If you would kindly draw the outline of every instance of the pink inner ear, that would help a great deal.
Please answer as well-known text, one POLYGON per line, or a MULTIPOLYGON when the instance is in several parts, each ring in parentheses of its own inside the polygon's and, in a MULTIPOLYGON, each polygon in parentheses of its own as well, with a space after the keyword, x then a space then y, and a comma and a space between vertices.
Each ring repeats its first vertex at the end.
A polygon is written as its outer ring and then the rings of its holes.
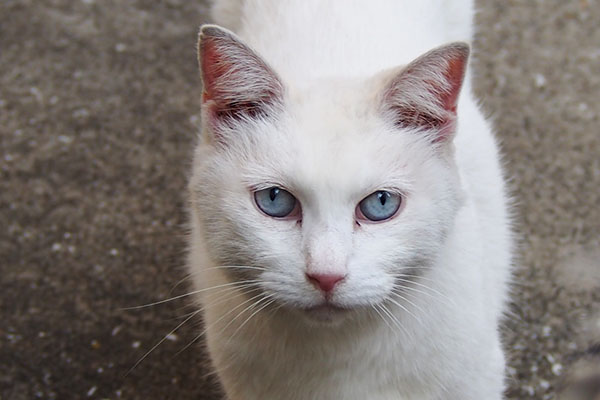
POLYGON ((397 78, 392 81, 385 98, 388 109, 392 111, 396 126, 400 128, 414 128, 437 132, 433 142, 444 141, 453 135, 455 127, 457 103, 464 76, 468 54, 468 47, 463 44, 454 44, 430 52, 416 60, 403 70, 397 78))
POLYGON ((453 136, 456 126, 456 118, 457 102, 464 76, 466 63, 466 59, 461 57, 448 59, 448 67, 444 74, 450 86, 449 91, 441 99, 444 109, 449 112, 449 116, 444 120, 440 126, 440 130, 434 141, 435 142, 442 142, 453 136))
POLYGON ((441 99, 443 106, 446 110, 456 114, 456 108, 458 96, 462 85, 465 69, 466 59, 462 57, 456 57, 448 59, 448 66, 444 74, 450 86, 450 89, 445 96, 441 99))
POLYGON ((213 38, 205 38, 201 43, 201 69, 203 76, 204 90, 202 98, 203 102, 209 101, 219 97, 219 95, 216 91, 217 83, 220 77, 231 67, 221 55, 213 38))
POLYGON ((273 111, 276 103, 282 99, 283 87, 278 77, 261 58, 232 34, 216 27, 204 27, 201 33, 199 46, 200 67, 204 86, 202 96, 202 102, 214 122, 214 126, 245 118, 255 119, 260 116, 264 116, 273 111))

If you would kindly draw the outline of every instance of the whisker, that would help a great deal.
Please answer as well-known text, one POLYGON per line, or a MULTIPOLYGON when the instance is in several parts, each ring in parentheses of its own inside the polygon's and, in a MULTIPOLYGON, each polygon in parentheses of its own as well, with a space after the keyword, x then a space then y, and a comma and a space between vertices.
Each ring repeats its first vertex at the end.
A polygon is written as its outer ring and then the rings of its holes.
POLYGON ((186 276, 175 283, 175 284, 169 291, 169 295, 180 285, 187 280, 191 278, 198 273, 196 272, 197 273, 192 273, 186 274, 186 276))
POLYGON ((258 266, 248 265, 219 265, 200 270, 198 273, 206 271, 221 269, 230 269, 245 270, 243 269, 251 270, 266 271, 267 269, 268 268, 258 266))
POLYGON ((266 299, 270 299, 264 304, 259 308, 252 313, 234 332, 230 337, 226 343, 226 346, 233 338, 250 320, 253 317, 258 313, 276 301, 276 299, 272 299, 272 295, 270 295, 258 301, 255 305, 256 306, 261 302, 265 300, 266 299))
MULTIPOLYGON (((386 299, 399 307, 414 318, 422 327, 425 327, 422 321, 413 313, 406 307, 404 306, 400 303, 391 298, 386 299)), ((399 297, 403 300, 411 304, 416 307, 416 305, 397 293, 393 293, 399 297)), ((423 312, 422 308, 420 310, 423 312)))
POLYGON ((371 306, 373 309, 379 316, 388 327, 388 328, 396 334, 397 334, 397 330, 392 327, 384 316, 379 309, 379 305, 377 304, 375 304, 371 306))
POLYGON ((224 289, 218 293, 220 294, 226 291, 233 291, 233 293, 228 293, 224 295, 217 297, 214 301, 203 304, 200 307, 203 311, 209 308, 226 302, 231 300, 242 296, 247 295, 252 292, 261 289, 258 287, 253 287, 254 285, 249 284, 238 287, 232 287, 224 289))
POLYGON ((126 377, 130 373, 150 354, 160 345, 171 335, 200 312, 200 310, 193 313, 182 322, 178 325, 166 335, 148 351, 129 369, 125 375, 126 377))
POLYGON ((399 276, 395 276, 395 279, 402 282, 413 284, 415 285, 431 291, 432 292, 436 294, 453 303, 453 301, 447 296, 435 289, 421 283, 414 280, 412 280, 404 279, 399 276))
POLYGON ((243 269, 263 271, 269 270, 265 267, 250 265, 218 265, 213 267, 205 268, 198 268, 193 272, 189 273, 185 279, 189 278, 196 275, 203 273, 207 271, 222 269, 236 269, 243 270, 243 269))
MULTIPOLYGON (((415 278, 415 280, 424 280, 429 282, 436 283, 439 281, 422 275, 418 275, 402 273, 398 273, 397 276, 402 277, 415 278)), ((422 270, 431 270, 431 268, 429 267, 423 267, 422 270)))
MULTIPOLYGON (((231 320, 220 330, 219 334, 223 333, 230 325, 242 315, 249 310, 253 309, 254 308, 264 301, 268 299, 273 297, 273 295, 266 295, 262 293, 263 297, 258 300, 247 307, 239 313, 231 320)), ((259 297, 257 296, 252 299, 259 297)))
POLYGON ((381 308, 380 309, 390 318, 392 322, 408 336, 409 336, 408 332, 406 329, 402 324, 384 304, 380 304, 381 308))
MULTIPOLYGON (((409 276, 417 277, 421 277, 420 273, 424 272, 428 272, 433 270, 433 268, 428 266, 420 266, 418 267, 410 267, 403 269, 400 271, 398 271, 398 273, 409 276)), ((425 279, 432 280, 432 279, 428 277, 424 277, 425 279)))
MULTIPOLYGON (((209 325, 205 327, 201 333, 196 336, 193 340, 177 352, 175 355, 176 356, 187 349, 194 343, 198 341, 201 337, 205 335, 208 330, 213 326, 217 324, 226 317, 237 309, 257 298, 264 295, 263 293, 259 293, 259 294, 252 297, 246 300, 230 310, 215 321, 214 321, 209 325)), ((220 332, 220 333, 230 325, 238 316, 246 311, 249 307, 241 312, 224 327, 220 332)))
MULTIPOLYGON (((421 307, 416 304, 412 301, 402 296, 408 293, 402 292, 400 289, 402 288, 394 288, 392 291, 393 295, 394 294, 404 301, 411 305, 415 308, 420 312, 424 314, 426 314, 425 310, 421 307)), ((417 298, 417 297, 411 294, 413 298, 417 298)))
POLYGON ((261 280, 245 280, 247 281, 232 282, 192 291, 187 293, 170 298, 142 305, 123 308, 120 310, 123 311, 132 310, 145 308, 169 302, 186 297, 197 294, 216 289, 231 286, 248 283, 257 283, 261 280))
POLYGON ((445 305, 448 303, 444 302, 440 297, 435 296, 431 293, 419 290, 410 286, 399 285, 395 285, 393 290, 399 290, 404 294, 411 296, 414 298, 418 298, 415 294, 405 291, 410 291, 425 295, 432 299, 434 299, 445 305))
POLYGON ((208 268, 204 268, 190 273, 180 280, 171 288, 170 293, 174 290, 180 285, 187 280, 199 274, 203 273, 207 271, 218 269, 249 269, 253 270, 266 271, 267 269, 263 267, 256 266, 236 265, 219 265, 221 266, 216 266, 208 268))
POLYGON ((277 311, 281 309, 283 306, 283 304, 278 304, 276 307, 272 308, 270 313, 269 316, 269 321, 273 318, 277 311))
POLYGON ((166 319, 165 321, 175 321, 184 319, 197 312, 198 311, 200 310, 196 309, 195 311, 185 313, 185 314, 173 317, 173 318, 166 319))
POLYGON ((234 355, 229 357, 228 363, 224 366, 219 367, 213 366, 212 371, 208 372, 202 376, 202 379, 205 379, 213 375, 217 375, 222 374, 223 371, 227 370, 238 363, 238 359, 234 355))
POLYGON ((224 288, 218 291, 209 293, 203 300, 201 305, 204 309, 208 305, 212 305, 211 301, 215 298, 220 298, 223 296, 223 292, 237 292, 243 289, 251 288, 251 290, 257 290, 261 288, 255 283, 247 283, 236 286, 232 286, 224 288))
POLYGON ((218 368, 217 367, 213 365, 210 371, 202 375, 200 379, 205 380, 212 376, 216 376, 218 377, 224 371, 228 369, 234 365, 237 364, 238 360, 234 358, 232 358, 232 359, 226 366, 218 368))

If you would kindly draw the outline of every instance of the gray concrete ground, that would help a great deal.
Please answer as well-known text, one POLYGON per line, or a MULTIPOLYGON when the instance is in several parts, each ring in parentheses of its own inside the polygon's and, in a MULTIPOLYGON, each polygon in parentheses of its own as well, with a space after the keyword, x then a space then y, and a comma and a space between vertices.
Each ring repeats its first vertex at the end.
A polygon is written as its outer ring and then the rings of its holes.
MULTIPOLYGON (((190 289, 184 280, 185 187, 198 119, 200 91, 196 65, 195 44, 198 25, 208 19, 203 1, 97 0, 3 0, 0 4, 0 300, 0 399, 28 399, 35 398, 218 399, 218 390, 199 344, 177 353, 197 335, 201 321, 192 321, 173 334, 127 375, 138 359, 182 321, 191 308, 185 300, 128 312, 121 308, 163 299, 190 289)), ((596 0, 483 0, 478 18, 476 89, 485 109, 495 119, 517 205, 516 219, 520 232, 520 265, 514 285, 514 305, 505 327, 505 344, 510 353, 510 399, 552 399, 556 394, 576 355, 600 337, 600 28, 600 3, 596 0)))

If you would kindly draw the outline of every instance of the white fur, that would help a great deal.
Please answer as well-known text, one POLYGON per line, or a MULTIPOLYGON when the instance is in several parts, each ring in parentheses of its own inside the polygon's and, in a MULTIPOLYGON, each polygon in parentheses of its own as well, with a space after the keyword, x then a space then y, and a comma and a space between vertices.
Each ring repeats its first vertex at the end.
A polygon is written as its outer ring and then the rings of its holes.
MULTIPOLYGON (((495 141, 466 83, 458 105, 458 127, 452 144, 434 146, 423 132, 396 129, 381 115, 378 98, 388 83, 389 69, 405 65, 424 53, 447 42, 470 39, 473 5, 469 0, 380 0, 367 2, 354 0, 222 0, 215 3, 214 12, 217 22, 237 31, 246 44, 267 62, 285 86, 284 111, 274 119, 246 119, 220 132, 227 145, 219 147, 207 139, 197 147, 190 186, 192 226, 190 264, 204 312, 209 352, 230 400, 500 400, 504 386, 504 360, 497 328, 506 303, 512 248, 504 186, 495 141), (250 191, 275 185, 289 189, 302 204, 302 224, 270 218, 257 211, 250 191), (407 201, 398 217, 384 223, 355 225, 354 209, 360 200, 378 189, 402 192, 407 201), (324 296, 304 278, 309 264, 323 272, 348 274, 333 293, 332 302, 353 309, 346 315, 313 315, 301 309, 321 304, 324 296), (259 289, 246 294, 228 285, 242 279, 257 280, 259 289), (409 278, 401 297, 391 294, 397 274, 416 275, 409 278), (220 265, 243 265, 262 269, 231 270, 220 265)), ((211 127, 204 121, 204 134, 211 137, 211 127)))

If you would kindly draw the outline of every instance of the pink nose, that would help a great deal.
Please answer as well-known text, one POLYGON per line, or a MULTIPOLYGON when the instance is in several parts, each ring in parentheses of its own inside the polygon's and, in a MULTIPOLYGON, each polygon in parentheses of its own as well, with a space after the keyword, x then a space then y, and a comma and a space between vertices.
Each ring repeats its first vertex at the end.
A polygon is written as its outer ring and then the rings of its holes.
POLYGON ((337 283, 345 279, 345 275, 327 274, 313 274, 307 273, 306 275, 309 281, 313 284, 318 287, 325 292, 329 292, 333 290, 337 283))

